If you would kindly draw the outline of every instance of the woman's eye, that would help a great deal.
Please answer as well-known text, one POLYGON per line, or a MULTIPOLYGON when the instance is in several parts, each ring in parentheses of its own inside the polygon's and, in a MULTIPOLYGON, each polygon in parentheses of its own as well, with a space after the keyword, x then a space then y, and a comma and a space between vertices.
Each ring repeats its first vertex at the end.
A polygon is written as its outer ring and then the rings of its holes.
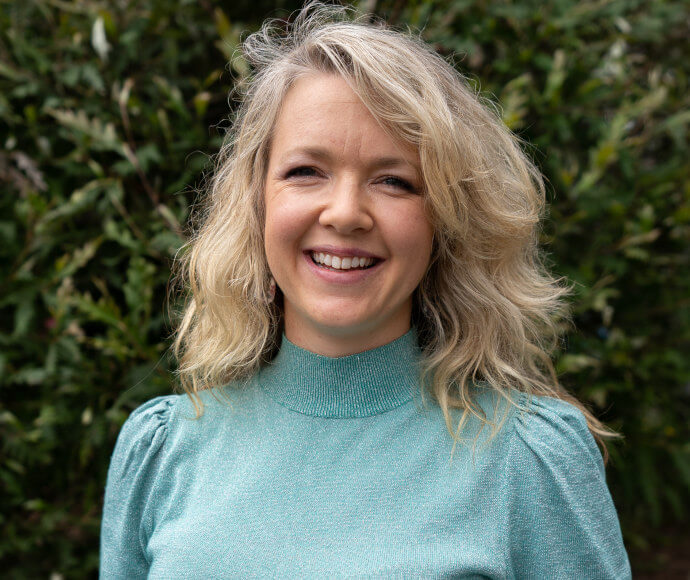
POLYGON ((286 174, 286 178, 297 177, 312 177, 317 175, 317 172, 314 168, 306 166, 301 166, 289 170, 286 174))
POLYGON ((407 181, 398 177, 390 176, 385 178, 380 182, 386 185, 413 193, 417 193, 417 189, 414 185, 407 181))

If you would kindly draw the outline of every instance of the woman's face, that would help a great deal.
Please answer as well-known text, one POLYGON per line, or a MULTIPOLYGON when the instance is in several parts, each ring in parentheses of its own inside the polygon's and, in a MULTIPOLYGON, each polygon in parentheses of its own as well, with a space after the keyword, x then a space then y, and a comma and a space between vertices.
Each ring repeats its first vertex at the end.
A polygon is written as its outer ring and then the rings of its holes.
POLYGON ((343 356, 386 344, 404 334, 410 327, 413 293, 423 277, 431 258, 433 230, 424 210, 423 185, 418 154, 415 148, 390 138, 343 79, 335 75, 317 74, 299 79, 287 93, 275 126, 266 178, 265 195, 265 248, 269 267, 284 297, 285 334, 290 341, 311 351, 330 356, 343 356))

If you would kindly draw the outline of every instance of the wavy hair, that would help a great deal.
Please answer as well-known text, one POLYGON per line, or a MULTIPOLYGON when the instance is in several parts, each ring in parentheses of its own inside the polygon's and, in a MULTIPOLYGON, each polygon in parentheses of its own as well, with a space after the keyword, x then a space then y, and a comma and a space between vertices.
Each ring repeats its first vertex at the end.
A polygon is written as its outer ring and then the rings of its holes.
POLYGON ((559 328, 568 320, 564 299, 569 290, 564 281, 551 276, 544 266, 538 243, 539 224, 546 205, 542 175, 524 154, 518 138, 505 127, 495 109, 479 97, 455 69, 419 39, 371 21, 351 18, 351 9, 310 3, 300 11, 292 24, 271 20, 243 42, 243 56, 251 65, 253 73, 243 86, 239 111, 217 159, 200 222, 179 262, 179 278, 188 296, 174 345, 182 386, 199 406, 198 391, 248 378, 276 354, 282 329, 280 300, 272 300, 271 277, 264 250, 264 183, 273 128, 285 95, 297 78, 317 72, 342 76, 386 131, 418 148, 425 187, 426 208, 435 232, 431 263, 414 296, 413 318, 422 351, 422 380, 443 411, 448 430, 457 443, 462 427, 471 415, 490 423, 473 397, 473 384, 482 383, 513 403, 510 393, 516 391, 568 400, 583 412, 597 440, 614 435, 559 384, 549 355, 558 345, 559 328), (455 424, 450 409, 462 410, 460 420, 455 424))

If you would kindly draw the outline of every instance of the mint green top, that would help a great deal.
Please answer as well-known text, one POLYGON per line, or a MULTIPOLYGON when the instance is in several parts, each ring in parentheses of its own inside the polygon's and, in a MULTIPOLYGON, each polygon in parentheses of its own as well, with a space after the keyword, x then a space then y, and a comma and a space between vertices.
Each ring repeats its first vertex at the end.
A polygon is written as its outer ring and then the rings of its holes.
MULTIPOLYGON (((472 451, 479 423, 472 420, 464 429, 465 445, 458 445, 450 462, 452 443, 439 408, 429 396, 420 397, 417 363, 419 355, 414 330, 391 343, 360 354, 333 359, 310 353, 284 339, 278 357, 245 385, 202 394, 206 410, 198 420, 188 396, 159 397, 136 409, 123 427, 112 458, 106 490, 101 543, 101 578, 203 578, 420 577, 572 579, 631 578, 616 512, 606 485, 602 458, 579 411, 561 400, 515 395, 520 408, 498 403, 508 413, 499 433, 487 444, 490 429, 482 430, 472 451)), ((489 417, 494 416, 494 396, 487 389, 476 396, 489 417)))

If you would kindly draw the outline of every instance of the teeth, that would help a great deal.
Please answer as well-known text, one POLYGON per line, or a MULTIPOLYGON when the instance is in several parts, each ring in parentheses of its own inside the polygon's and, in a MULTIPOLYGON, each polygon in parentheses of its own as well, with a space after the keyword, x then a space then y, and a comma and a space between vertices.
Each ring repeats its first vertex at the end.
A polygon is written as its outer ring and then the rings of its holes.
POLYGON ((334 256, 329 254, 313 252, 311 256, 314 262, 339 270, 346 270, 354 268, 365 268, 370 266, 376 261, 372 258, 359 257, 355 256, 351 257, 344 257, 334 256))

